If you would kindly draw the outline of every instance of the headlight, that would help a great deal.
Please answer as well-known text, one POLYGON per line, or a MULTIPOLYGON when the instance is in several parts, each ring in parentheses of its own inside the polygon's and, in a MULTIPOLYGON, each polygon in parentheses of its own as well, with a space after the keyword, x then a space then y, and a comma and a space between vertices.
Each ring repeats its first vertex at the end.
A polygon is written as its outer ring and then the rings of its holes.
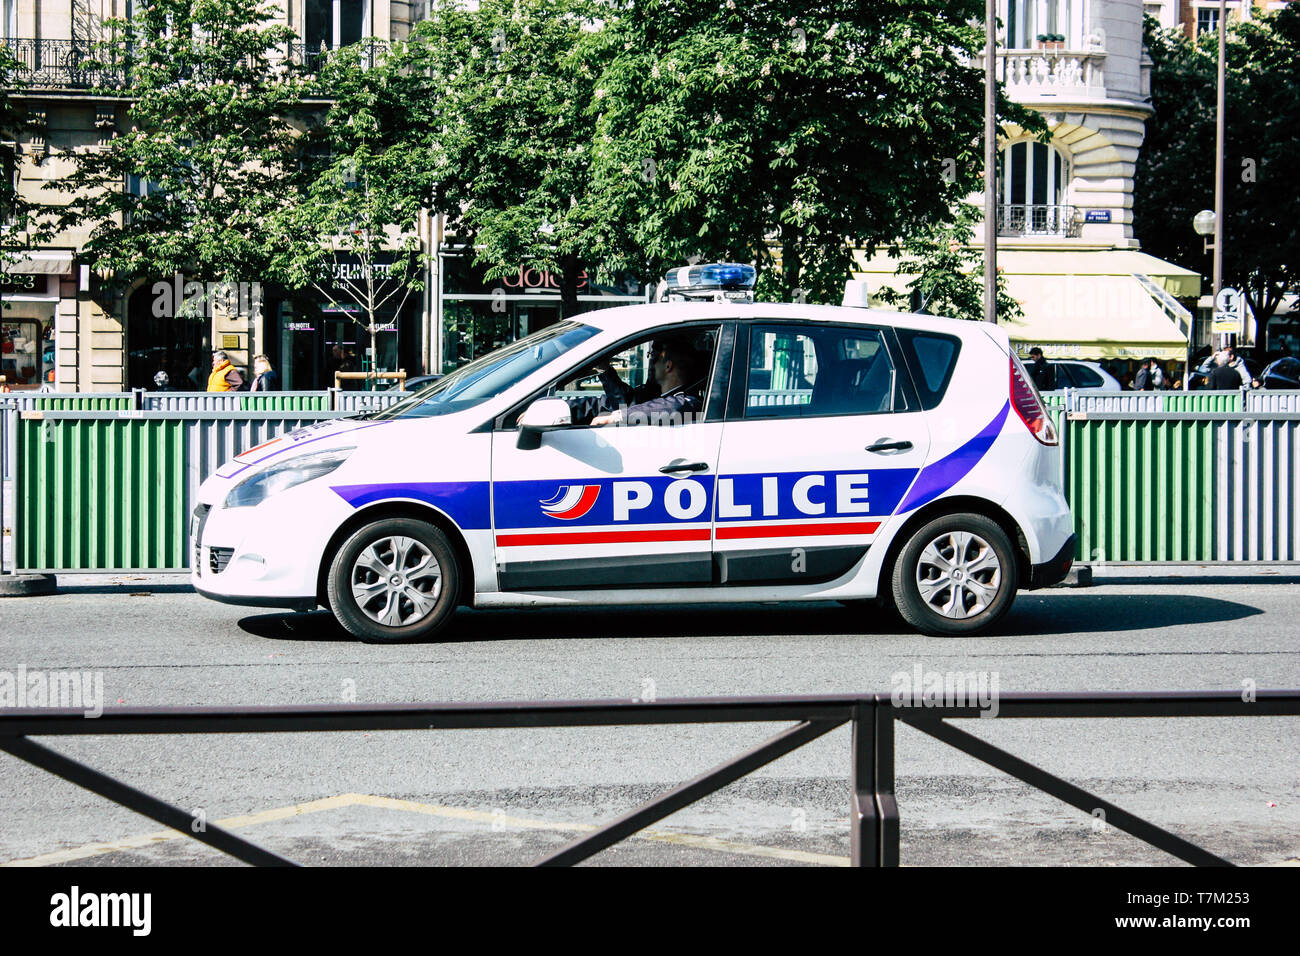
POLYGON ((316 454, 302 455, 274 465, 233 487, 228 494, 224 503, 225 508, 251 507, 259 504, 269 496, 300 484, 323 476, 337 469, 355 449, 351 448, 342 448, 316 454))

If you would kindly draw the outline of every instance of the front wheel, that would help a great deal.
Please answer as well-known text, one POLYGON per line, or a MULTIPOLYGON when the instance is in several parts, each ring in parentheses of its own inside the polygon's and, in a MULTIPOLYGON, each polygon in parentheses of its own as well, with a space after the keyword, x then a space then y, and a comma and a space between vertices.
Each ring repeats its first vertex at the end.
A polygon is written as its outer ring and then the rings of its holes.
POLYGON ((327 582, 328 601, 336 618, 348 632, 370 643, 389 643, 430 637, 443 627, 455 609, 460 582, 455 553, 445 534, 431 523, 408 518, 381 519, 360 528, 343 543, 332 560, 327 582))
POLYGON ((892 591, 899 612, 908 623, 923 633, 942 636, 974 634, 992 625, 1009 610, 1017 590, 1017 563, 1012 544, 1003 529, 988 517, 974 514, 954 514, 938 518, 917 529, 900 552, 893 568, 892 591))

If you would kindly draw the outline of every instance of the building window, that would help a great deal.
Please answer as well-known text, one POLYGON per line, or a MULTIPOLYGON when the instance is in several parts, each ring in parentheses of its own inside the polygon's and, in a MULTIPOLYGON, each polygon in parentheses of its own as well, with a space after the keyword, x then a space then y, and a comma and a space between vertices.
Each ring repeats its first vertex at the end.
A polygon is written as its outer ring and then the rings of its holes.
POLYGON ((0 373, 3 377, 5 385, 12 388, 35 388, 43 384, 54 384, 55 354, 52 323, 33 320, 7 320, 0 324, 0 373))
POLYGON ((1040 235, 1077 236, 1078 230, 1074 208, 1064 204, 1069 173, 1067 160, 1053 146, 1036 141, 1027 140, 1011 144, 1003 149, 999 161, 998 231, 1000 235, 1040 235))
POLYGON ((305 9, 304 39, 309 49, 316 50, 326 48, 335 49, 358 42, 367 34, 364 28, 367 17, 369 4, 368 0, 306 0, 305 9))
POLYGON ((1083 0, 1001 0, 999 12, 1006 30, 1005 48, 1010 49, 1036 49, 1045 41, 1039 38, 1062 36, 1064 46, 1069 49, 1079 49, 1081 45, 1082 29, 1083 0))
POLYGON ((11 39, 16 38, 17 24, 17 0, 0 0, 0 39, 11 39))
POLYGON ((1197 9, 1197 19, 1196 32, 1197 36, 1207 32, 1216 32, 1218 27, 1218 11, 1217 7, 1202 7, 1197 9))

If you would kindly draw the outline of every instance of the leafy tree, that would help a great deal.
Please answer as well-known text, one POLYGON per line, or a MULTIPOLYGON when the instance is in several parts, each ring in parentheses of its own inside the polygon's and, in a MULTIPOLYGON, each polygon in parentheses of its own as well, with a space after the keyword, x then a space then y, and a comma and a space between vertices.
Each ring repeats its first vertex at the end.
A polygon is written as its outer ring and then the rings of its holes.
POLYGON ((596 119, 590 112, 597 71, 590 38, 601 30, 601 18, 614 12, 593 0, 485 0, 473 6, 457 0, 434 0, 428 17, 386 63, 384 80, 397 118, 390 140, 413 174, 421 178, 424 205, 447 214, 449 229, 472 249, 474 264, 487 266, 487 279, 503 278, 524 265, 554 273, 559 281, 564 314, 577 312, 577 289, 583 263, 592 261, 594 249, 584 201, 591 189, 591 144, 596 119))
MULTIPOLYGON (((956 208, 954 222, 937 224, 921 228, 901 243, 902 256, 896 274, 913 276, 905 292, 886 287, 880 290, 880 299, 895 306, 953 318, 982 321, 984 316, 983 248, 972 245, 975 225, 983 219, 983 210, 966 202, 956 208)), ((996 314, 1002 318, 1022 315, 1020 305, 1007 290, 1004 276, 999 272, 996 278, 996 314)))
MULTIPOLYGON (((1223 284, 1242 289, 1258 322, 1259 341, 1264 342, 1267 322, 1285 294, 1300 278, 1300 110, 1300 5, 1294 4, 1246 23, 1230 21, 1226 58, 1225 167, 1223 284)), ((1146 19, 1146 43, 1153 62, 1152 95, 1155 114, 1149 121, 1135 176, 1134 228, 1146 251, 1180 263, 1199 263, 1209 273, 1210 261, 1190 223, 1200 209, 1214 208, 1217 38, 1207 33, 1195 42, 1176 32, 1162 32, 1151 18, 1146 19)))
POLYGON ((291 289, 312 288, 369 332, 370 369, 378 370, 377 341, 383 316, 400 311, 412 293, 423 288, 423 261, 416 226, 420 212, 421 178, 411 170, 406 143, 390 144, 383 135, 392 118, 383 116, 392 99, 385 88, 391 73, 383 68, 382 48, 370 41, 332 53, 320 72, 319 83, 330 91, 331 102, 321 122, 306 131, 299 143, 302 171, 294 177, 293 199, 272 213, 266 225, 271 247, 270 273, 291 289))
MULTIPOLYGON (((18 185, 19 154, 7 147, 0 147, 0 274, 30 245, 33 207, 22 195, 18 185)), ((25 86, 22 67, 6 46, 0 44, 0 139, 17 142, 26 124, 25 112, 15 99, 25 86)))
MULTIPOLYGON (((953 223, 962 199, 982 187, 983 71, 968 64, 983 44, 982 0, 732 0, 714 5, 680 0, 644 0, 594 36, 607 64, 595 90, 596 133, 593 184, 580 217, 597 229, 603 267, 655 275, 694 256, 757 262, 761 295, 837 302, 852 267, 854 242, 870 254, 882 246, 897 255, 900 240, 928 235, 939 225, 953 223)), ((1001 115, 1033 131, 1042 127, 1036 115, 1003 99, 1001 115)))
POLYGON ((129 104, 121 131, 105 147, 70 153, 76 171, 50 186, 71 196, 58 218, 59 227, 92 223, 91 236, 81 254, 92 266, 124 283, 135 277, 187 273, 201 280, 245 280, 264 276, 269 258, 264 223, 283 201, 293 162, 295 132, 289 121, 303 88, 303 79, 284 65, 284 51, 295 36, 290 28, 273 25, 260 0, 154 0, 137 6, 133 19, 107 21, 112 35, 97 46, 96 57, 101 63, 127 64, 129 104))

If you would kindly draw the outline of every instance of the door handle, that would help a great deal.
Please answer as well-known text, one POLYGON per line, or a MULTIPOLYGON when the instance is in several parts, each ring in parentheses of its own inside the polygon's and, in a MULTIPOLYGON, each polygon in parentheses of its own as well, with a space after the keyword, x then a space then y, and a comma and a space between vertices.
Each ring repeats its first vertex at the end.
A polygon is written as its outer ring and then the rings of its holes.
POLYGON ((887 451, 902 451, 911 449, 914 445, 909 441, 891 441, 886 439, 882 439, 871 445, 866 446, 865 450, 875 453, 887 451))
POLYGON ((671 474, 678 472, 700 472, 708 470, 708 465, 703 462, 687 462, 683 459, 677 459, 668 464, 659 468, 660 473, 671 474))

